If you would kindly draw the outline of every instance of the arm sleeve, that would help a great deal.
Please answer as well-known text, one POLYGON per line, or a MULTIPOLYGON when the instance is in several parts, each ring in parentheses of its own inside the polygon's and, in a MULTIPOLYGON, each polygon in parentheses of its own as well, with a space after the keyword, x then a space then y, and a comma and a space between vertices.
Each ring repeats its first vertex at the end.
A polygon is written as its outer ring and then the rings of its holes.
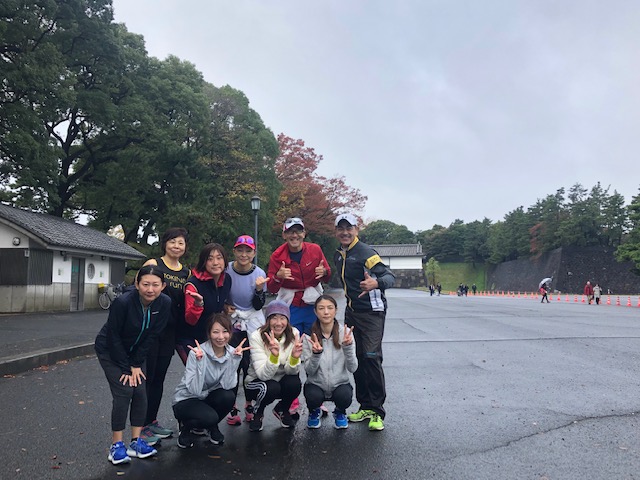
POLYGON ((345 364, 346 368, 350 373, 354 373, 357 370, 358 364, 356 353, 355 338, 351 345, 342 345, 341 348, 343 349, 345 357, 345 364))
MULTIPOLYGON (((199 306, 195 305, 195 299, 190 295, 184 294, 185 312, 185 319, 186 323, 192 326, 196 325, 202 314, 204 310, 204 306, 199 306)), ((192 284, 188 283, 185 286, 184 290, 198 293, 196 287, 192 284)))
POLYGON ((266 299, 266 294, 264 290, 264 288, 262 291, 258 292, 254 290, 254 295, 252 299, 252 307, 256 310, 261 310, 263 307, 265 303, 266 299))

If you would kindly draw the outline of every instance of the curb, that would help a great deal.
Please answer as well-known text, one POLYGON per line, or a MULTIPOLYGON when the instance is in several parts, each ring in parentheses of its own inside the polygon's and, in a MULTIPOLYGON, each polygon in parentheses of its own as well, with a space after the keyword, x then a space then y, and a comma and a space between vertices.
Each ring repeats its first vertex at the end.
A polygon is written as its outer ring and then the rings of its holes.
POLYGON ((38 353, 29 354, 21 357, 16 357, 0 361, 0 375, 8 375, 20 373, 46 365, 50 365, 63 360, 68 360, 73 358, 95 354, 94 342, 61 349, 54 349, 42 351, 38 353))

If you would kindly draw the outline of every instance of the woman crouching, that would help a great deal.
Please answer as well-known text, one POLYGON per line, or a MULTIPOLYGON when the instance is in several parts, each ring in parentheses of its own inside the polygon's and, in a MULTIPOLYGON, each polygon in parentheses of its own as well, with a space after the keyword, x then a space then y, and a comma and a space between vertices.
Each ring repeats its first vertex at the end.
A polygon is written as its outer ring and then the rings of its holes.
POLYGON ((304 393, 309 412, 309 416, 307 424, 308 428, 316 429, 320 427, 322 414, 320 407, 323 401, 328 400, 335 402, 334 419, 336 429, 344 429, 348 427, 348 421, 345 410, 352 404, 353 389, 349 375, 354 373, 358 366, 354 339, 352 334, 353 328, 340 325, 335 318, 337 311, 337 301, 329 295, 322 295, 316 300, 314 309, 317 319, 313 324, 311 328, 312 333, 305 343, 302 356, 305 367, 307 378, 304 388, 304 393))
POLYGON ((243 352, 251 347, 243 347, 244 340, 235 348, 228 345, 231 335, 232 325, 226 314, 218 313, 209 317, 207 324, 208 340, 202 344, 195 340, 196 347, 189 346, 189 353, 184 374, 175 391, 173 402, 174 415, 181 425, 177 444, 181 448, 193 447, 195 438, 192 429, 203 429, 208 430, 211 443, 219 445, 224 442, 224 435, 219 431, 218 424, 231 410, 235 401, 234 389, 237 384, 237 371, 243 352))
POLYGON ((301 357, 303 346, 298 330, 290 325, 290 313, 289 306, 284 302, 275 299, 265 308, 266 323, 259 329, 253 332, 249 338, 251 349, 251 363, 245 381, 246 390, 248 395, 247 401, 255 401, 254 408, 254 417, 249 423, 249 430, 256 432, 262 430, 264 411, 267 405, 280 398, 280 402, 274 407, 273 412, 283 428, 291 428, 296 424, 289 411, 292 401, 297 398, 301 391, 301 383, 299 375, 301 357))

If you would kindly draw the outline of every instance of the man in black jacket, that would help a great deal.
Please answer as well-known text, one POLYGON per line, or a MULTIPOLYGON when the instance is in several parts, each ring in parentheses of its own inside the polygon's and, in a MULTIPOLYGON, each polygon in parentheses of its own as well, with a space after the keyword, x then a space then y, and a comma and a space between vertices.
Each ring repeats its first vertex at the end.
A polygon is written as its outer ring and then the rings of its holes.
POLYGON ((356 353, 358 360, 358 368, 354 374, 356 389, 356 397, 361 406, 358 412, 348 415, 349 421, 358 422, 369 419, 369 430, 376 431, 384 429, 383 421, 385 416, 383 405, 386 398, 385 381, 382 365, 382 342, 387 306, 384 291, 394 285, 395 277, 389 268, 384 264, 375 250, 358 239, 357 219, 351 214, 338 215, 335 221, 335 234, 341 246, 334 255, 334 261, 344 289, 347 302, 345 313, 345 324, 351 327, 355 327, 353 333, 356 345, 356 353))

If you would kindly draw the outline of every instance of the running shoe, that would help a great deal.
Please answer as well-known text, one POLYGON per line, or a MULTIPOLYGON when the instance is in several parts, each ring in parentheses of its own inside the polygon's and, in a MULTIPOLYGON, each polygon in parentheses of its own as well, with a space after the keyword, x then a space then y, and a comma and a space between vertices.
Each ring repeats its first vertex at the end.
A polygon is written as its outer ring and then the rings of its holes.
POLYGON ((254 417, 254 409, 253 405, 248 405, 246 406, 245 407, 245 422, 247 422, 247 423, 251 422, 254 417))
POLYGON ((335 425, 334 425, 336 429, 344 429, 348 428, 348 421, 347 417, 345 413, 340 413, 334 412, 333 414, 335 422, 335 425))
POLYGON ((228 415, 226 419, 227 424, 230 425, 241 425, 242 421, 241 417, 239 415, 239 411, 238 409, 234 407, 228 415))
POLYGON ((131 461, 131 458, 127 454, 127 449, 123 442, 119 441, 111 445, 109 452, 108 459, 113 465, 117 465, 123 463, 127 463, 131 461))
POLYGON ((161 425, 159 423, 156 419, 152 423, 147 426, 148 430, 155 436, 161 439, 168 438, 174 434, 173 430, 172 430, 161 425))
POLYGON ((145 458, 152 456, 157 454, 157 450, 147 444, 145 440, 138 436, 138 439, 130 443, 129 447, 126 452, 130 457, 145 458))
POLYGON ((290 408, 289 409, 289 413, 293 419, 297 421, 300 417, 299 410, 300 406, 299 399, 295 398, 291 404, 290 408))
POLYGON ((275 409, 273 411, 274 416, 278 419, 280 423, 283 428, 290 428, 295 426, 295 421, 289 411, 279 411, 275 409))
POLYGON ((140 436, 145 442, 147 445, 152 446, 156 445, 160 440, 160 437, 156 436, 151 430, 148 426, 142 428, 142 430, 140 436))
POLYGON ((193 448, 195 440, 193 433, 189 429, 183 428, 180 432, 177 441, 177 446, 182 449, 193 448))
POLYGON ((348 420, 351 422, 360 422, 366 419, 370 419, 375 413, 374 411, 365 409, 361 409, 354 413, 348 415, 348 420))
POLYGON ((315 429, 320 428, 322 422, 321 421, 321 417, 322 417, 320 408, 316 408, 316 409, 311 410, 310 409, 307 423, 307 427, 311 429, 315 429))
POLYGON ((253 432, 257 432, 262 430, 263 428, 263 417, 261 416, 255 415, 249 423, 249 430, 253 432))
POLYGON ((369 430, 374 431, 380 431, 384 429, 384 426, 383 421, 380 415, 376 413, 374 413, 374 415, 370 418, 369 425, 369 430))
POLYGON ((210 430, 209 429, 209 434, 210 442, 216 445, 222 445, 224 442, 224 436, 219 430, 217 426, 210 430))

